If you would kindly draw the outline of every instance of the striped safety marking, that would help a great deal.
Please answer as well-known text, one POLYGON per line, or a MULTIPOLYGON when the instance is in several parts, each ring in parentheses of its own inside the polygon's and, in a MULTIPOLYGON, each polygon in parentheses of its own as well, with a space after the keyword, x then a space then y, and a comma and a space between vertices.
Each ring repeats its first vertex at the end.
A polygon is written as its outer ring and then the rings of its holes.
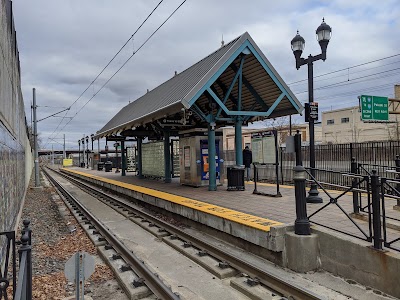
POLYGON ((64 168, 63 170, 97 180, 141 193, 168 201, 203 212, 229 220, 241 224, 264 231, 270 231, 270 226, 276 226, 283 225, 283 223, 264 218, 259 217, 237 211, 219 206, 196 200, 172 194, 148 188, 106 178, 87 173, 64 168))

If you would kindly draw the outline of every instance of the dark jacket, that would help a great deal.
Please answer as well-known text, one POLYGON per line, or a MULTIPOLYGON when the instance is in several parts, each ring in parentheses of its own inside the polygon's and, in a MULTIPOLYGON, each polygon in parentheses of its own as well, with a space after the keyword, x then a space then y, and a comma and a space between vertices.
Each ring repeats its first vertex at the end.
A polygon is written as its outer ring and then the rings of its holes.
POLYGON ((249 168, 252 162, 252 151, 247 149, 244 149, 243 152, 243 163, 247 169, 248 168, 249 168))

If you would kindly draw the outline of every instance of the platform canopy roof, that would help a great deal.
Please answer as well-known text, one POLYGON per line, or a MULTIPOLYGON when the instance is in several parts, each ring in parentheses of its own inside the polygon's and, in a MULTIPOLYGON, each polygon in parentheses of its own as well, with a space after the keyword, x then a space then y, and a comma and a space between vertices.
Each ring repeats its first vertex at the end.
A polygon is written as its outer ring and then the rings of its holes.
POLYGON ((227 126, 234 123, 240 117, 244 124, 250 121, 301 113, 303 107, 247 32, 233 40, 182 72, 176 75, 157 87, 121 109, 107 124, 96 133, 96 138, 107 137, 118 135, 127 136, 149 136, 152 132, 156 134, 166 130, 177 131, 195 128, 206 128, 211 122, 217 127, 227 126))

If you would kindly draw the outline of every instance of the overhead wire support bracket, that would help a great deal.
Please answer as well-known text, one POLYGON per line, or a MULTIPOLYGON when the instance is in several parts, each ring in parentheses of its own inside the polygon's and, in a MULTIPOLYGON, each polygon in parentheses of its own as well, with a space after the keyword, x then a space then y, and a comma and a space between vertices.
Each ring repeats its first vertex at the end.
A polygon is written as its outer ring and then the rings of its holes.
POLYGON ((71 110, 70 109, 70 107, 67 108, 56 113, 50 115, 46 117, 36 121, 37 122, 39 122, 43 120, 47 119, 56 115, 65 111, 71 110))

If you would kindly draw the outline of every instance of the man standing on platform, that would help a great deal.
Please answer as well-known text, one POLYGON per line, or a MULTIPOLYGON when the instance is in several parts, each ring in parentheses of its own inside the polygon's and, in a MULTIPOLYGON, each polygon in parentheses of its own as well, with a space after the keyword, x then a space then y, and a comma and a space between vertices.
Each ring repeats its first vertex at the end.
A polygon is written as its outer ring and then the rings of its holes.
POLYGON ((243 151, 243 162, 245 166, 246 170, 246 181, 249 181, 250 179, 250 170, 252 162, 252 152, 247 145, 243 151))

